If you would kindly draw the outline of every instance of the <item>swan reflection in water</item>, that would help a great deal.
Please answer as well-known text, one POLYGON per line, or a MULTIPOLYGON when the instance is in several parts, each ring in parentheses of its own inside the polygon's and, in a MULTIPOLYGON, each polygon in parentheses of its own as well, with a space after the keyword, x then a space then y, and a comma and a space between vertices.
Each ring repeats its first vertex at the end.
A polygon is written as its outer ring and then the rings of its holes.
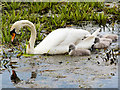
POLYGON ((15 83, 16 84, 20 82, 21 81, 17 75, 15 70, 12 70, 11 81, 15 83))
MULTIPOLYGON (((12 74, 10 78, 11 78, 11 81, 14 85, 20 83, 22 81, 24 80, 22 80, 20 79, 17 74, 15 70, 12 70, 12 74)), ((31 82, 32 80, 30 79, 35 79, 37 77, 37 73, 35 72, 31 72, 31 76, 29 81, 24 81, 24 82, 28 83, 26 82, 31 82)))

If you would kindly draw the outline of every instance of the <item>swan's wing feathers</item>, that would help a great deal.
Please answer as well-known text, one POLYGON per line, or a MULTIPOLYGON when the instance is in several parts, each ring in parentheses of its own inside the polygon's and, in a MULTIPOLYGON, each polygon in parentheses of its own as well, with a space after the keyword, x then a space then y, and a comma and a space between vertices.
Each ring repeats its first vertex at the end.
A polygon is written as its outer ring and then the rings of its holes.
POLYGON ((62 42, 63 42, 66 37, 66 35, 65 30, 61 32, 60 30, 56 30, 52 32, 39 44, 38 44, 36 48, 39 47, 44 47, 42 48, 46 47, 44 48, 49 48, 55 46, 56 46, 62 42))
POLYGON ((90 47, 94 44, 95 36, 92 36, 92 35, 88 37, 83 40, 80 41, 79 44, 76 45, 77 50, 78 49, 81 48, 86 48, 84 49, 92 48, 90 47))

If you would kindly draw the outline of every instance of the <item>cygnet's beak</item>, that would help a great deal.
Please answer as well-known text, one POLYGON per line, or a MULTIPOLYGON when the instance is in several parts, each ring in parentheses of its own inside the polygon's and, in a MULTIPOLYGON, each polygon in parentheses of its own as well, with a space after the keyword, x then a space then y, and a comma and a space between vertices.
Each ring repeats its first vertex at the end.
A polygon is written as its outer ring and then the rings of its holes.
POLYGON ((70 47, 68 52, 70 52, 72 49, 70 47))
POLYGON ((13 29, 10 33, 12 36, 11 42, 13 42, 16 35, 15 29, 13 29))

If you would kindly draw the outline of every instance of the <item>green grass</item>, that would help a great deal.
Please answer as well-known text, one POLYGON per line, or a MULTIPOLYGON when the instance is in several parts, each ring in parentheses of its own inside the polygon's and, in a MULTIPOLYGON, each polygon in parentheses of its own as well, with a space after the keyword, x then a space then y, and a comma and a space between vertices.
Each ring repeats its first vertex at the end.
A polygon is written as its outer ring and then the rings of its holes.
MULTIPOLYGON (((84 21, 94 21, 98 24, 104 26, 109 22, 113 22, 116 20, 120 21, 120 16, 119 9, 116 7, 109 8, 105 7, 103 2, 2 2, 2 31, 0 32, 2 36, 2 43, 9 43, 11 42, 10 29, 13 23, 19 20, 27 19, 35 24, 38 36, 37 35, 37 40, 42 40, 44 35, 43 34, 45 33, 41 33, 42 30, 46 30, 48 33, 58 28, 67 27, 65 26, 70 24, 74 25, 78 25, 84 21), (50 15, 47 15, 49 11, 50 12, 51 11, 50 15), (108 18, 112 15, 110 14, 113 14, 112 18, 108 18), (101 13, 98 13, 99 12, 101 13)), ((27 33, 29 34, 25 34, 28 32, 23 31, 23 29, 20 31, 22 31, 21 35, 19 39, 20 41, 24 40, 29 39, 30 32, 27 33)), ((30 28, 27 28, 29 32, 29 29, 30 28)))

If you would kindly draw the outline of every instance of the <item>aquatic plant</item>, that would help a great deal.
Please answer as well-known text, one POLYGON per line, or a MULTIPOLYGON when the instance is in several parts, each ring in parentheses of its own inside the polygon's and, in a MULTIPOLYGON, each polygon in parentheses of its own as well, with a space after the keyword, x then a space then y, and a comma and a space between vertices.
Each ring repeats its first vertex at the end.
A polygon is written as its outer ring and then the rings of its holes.
MULTIPOLYGON (((70 24, 76 25, 80 25, 83 21, 95 21, 97 24, 105 26, 107 22, 114 20, 114 21, 118 19, 119 21, 119 17, 120 15, 118 7, 107 8, 105 7, 103 2, 2 2, 2 29, 1 33, 2 37, 2 43, 6 43, 11 42, 10 33, 10 28, 13 23, 19 20, 27 19, 35 24, 38 35, 37 40, 39 40, 43 39, 44 34, 41 34, 41 30, 46 30, 48 33, 58 28, 65 27, 70 24), (112 13, 114 16, 113 15, 112 20, 110 17, 112 13), (40 26, 43 24, 44 24, 42 27, 40 26)), ((21 34, 20 41, 21 41, 26 38, 28 39, 29 37, 23 30, 21 34)), ((28 30, 29 32, 29 29, 28 30)))

